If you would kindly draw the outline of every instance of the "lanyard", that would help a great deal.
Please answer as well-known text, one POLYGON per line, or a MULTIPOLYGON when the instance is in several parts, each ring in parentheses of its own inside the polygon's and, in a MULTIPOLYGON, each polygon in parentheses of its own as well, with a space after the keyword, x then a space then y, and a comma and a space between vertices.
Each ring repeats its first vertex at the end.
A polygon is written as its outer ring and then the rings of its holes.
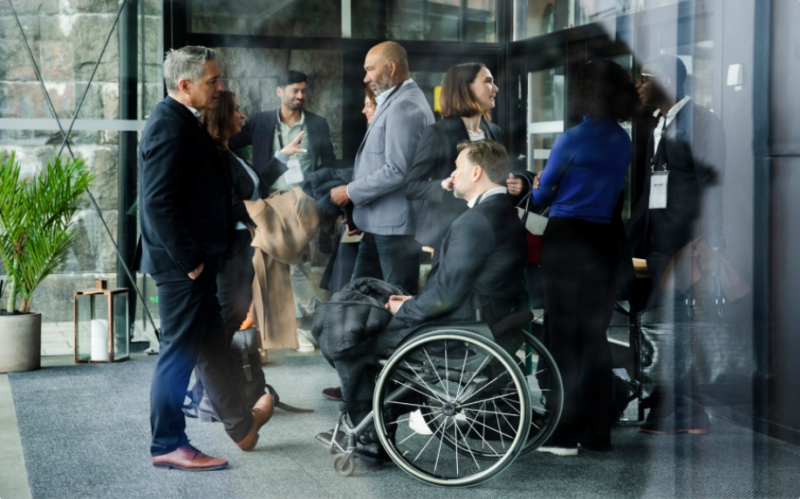
MULTIPOLYGON (((282 150, 285 146, 282 138, 282 134, 280 126, 281 124, 279 120, 278 122, 276 122, 275 130, 277 134, 280 147, 279 150, 282 150)), ((302 133, 304 131, 304 127, 305 123, 301 123, 301 128, 299 133, 302 133)))
POLYGON ((667 125, 667 120, 664 116, 664 121, 661 130, 661 136, 658 147, 657 151, 655 151, 652 164, 651 165, 651 173, 655 173, 656 165, 658 164, 662 157, 664 158, 663 171, 668 172, 668 167, 666 153, 666 140, 665 133, 667 125))

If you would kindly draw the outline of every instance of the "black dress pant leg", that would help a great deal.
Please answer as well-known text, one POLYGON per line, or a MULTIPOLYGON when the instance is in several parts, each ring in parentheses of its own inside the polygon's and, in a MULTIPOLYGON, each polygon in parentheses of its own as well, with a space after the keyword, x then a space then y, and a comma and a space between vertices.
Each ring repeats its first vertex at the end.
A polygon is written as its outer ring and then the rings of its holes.
MULTIPOLYGON (((252 262, 254 249, 251 245, 252 239, 249 230, 237 230, 232 242, 232 253, 224 262, 220 271, 217 276, 217 295, 220 306, 226 344, 230 346, 233 336, 246 318, 253 297, 252 292, 252 285, 255 273, 252 262)), ((233 381, 235 386, 243 386, 246 382, 240 352, 233 352, 227 349, 229 359, 228 363, 233 381)), ((209 399, 213 402, 214 398, 213 394, 209 393, 209 399)), ((250 405, 249 401, 245 401, 246 405, 250 405)))
POLYGON ((614 287, 613 242, 610 231, 610 226, 576 219, 564 218, 550 218, 544 237, 542 251, 542 273, 545 307, 547 311, 547 347, 553 356, 560 370, 564 387, 564 403, 561 419, 555 434, 555 445, 573 446, 585 439, 596 445, 610 444, 611 358, 606 332, 613 311, 614 287))

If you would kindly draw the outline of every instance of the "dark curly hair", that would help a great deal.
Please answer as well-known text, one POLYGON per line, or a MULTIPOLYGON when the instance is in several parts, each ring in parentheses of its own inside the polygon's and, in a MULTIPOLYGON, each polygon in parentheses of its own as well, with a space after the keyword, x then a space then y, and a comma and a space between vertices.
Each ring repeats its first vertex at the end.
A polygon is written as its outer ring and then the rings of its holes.
POLYGON ((619 122, 630 121, 634 115, 638 100, 638 96, 635 85, 630 76, 621 66, 611 60, 595 60, 584 65, 578 73, 575 88, 574 110, 577 114, 586 115, 590 118, 599 119, 609 119, 619 122))

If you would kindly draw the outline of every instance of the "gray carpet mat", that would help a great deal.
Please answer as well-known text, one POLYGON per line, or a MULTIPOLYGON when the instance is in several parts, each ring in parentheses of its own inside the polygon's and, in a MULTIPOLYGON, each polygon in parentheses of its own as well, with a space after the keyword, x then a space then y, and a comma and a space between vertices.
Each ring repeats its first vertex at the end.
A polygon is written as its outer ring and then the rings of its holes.
POLYGON ((772 440, 715 418, 710 435, 662 437, 637 433, 635 426, 618 426, 613 433, 614 452, 604 453, 583 452, 576 458, 537 454, 519 459, 501 476, 478 487, 456 491, 432 487, 411 478, 393 465, 376 468, 360 464, 353 477, 339 477, 332 468, 332 458, 314 439, 314 434, 333 427, 339 405, 322 399, 320 389, 337 383, 336 374, 319 355, 287 355, 276 358, 265 369, 268 382, 274 385, 287 403, 317 409, 313 414, 291 414, 278 410, 262 431, 256 451, 245 455, 227 437, 221 425, 188 420, 187 432, 193 444, 208 454, 227 458, 231 464, 230 470, 202 473, 190 473, 152 468, 149 453, 149 386, 154 365, 152 357, 119 364, 57 367, 9 375, 33 498, 194 498, 431 498, 438 497, 481 498, 532 497, 555 498, 661 498, 676 497, 697 498, 800 497, 800 451, 795 446, 772 440))

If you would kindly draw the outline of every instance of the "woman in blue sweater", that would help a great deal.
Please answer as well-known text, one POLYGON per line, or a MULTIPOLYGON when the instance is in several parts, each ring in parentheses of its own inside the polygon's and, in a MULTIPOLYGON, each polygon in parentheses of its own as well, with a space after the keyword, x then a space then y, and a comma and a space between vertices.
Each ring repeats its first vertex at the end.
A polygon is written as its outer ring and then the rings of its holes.
MULTIPOLYGON (((583 123, 566 131, 556 140, 545 168, 534 181, 532 196, 535 204, 551 206, 549 221, 543 237, 541 263, 545 307, 547 311, 547 346, 557 362, 563 378, 565 397, 561 420, 552 438, 539 450, 559 455, 577 455, 579 446, 592 450, 611 450, 610 429, 613 422, 610 407, 612 395, 611 355, 606 336, 615 297, 615 278, 617 238, 612 228, 612 215, 621 193, 625 174, 631 160, 631 139, 619 123, 631 120, 635 109, 637 94, 630 76, 618 65, 610 61, 598 60, 586 64, 578 74, 575 105, 584 117, 583 123)), ((518 194, 521 180, 509 180, 509 194, 518 194)))

